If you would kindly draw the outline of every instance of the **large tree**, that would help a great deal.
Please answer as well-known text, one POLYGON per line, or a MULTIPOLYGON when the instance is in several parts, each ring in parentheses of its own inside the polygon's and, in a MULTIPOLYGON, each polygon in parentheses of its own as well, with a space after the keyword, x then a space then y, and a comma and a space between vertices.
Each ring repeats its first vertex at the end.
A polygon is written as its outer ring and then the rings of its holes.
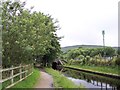
POLYGON ((41 62, 45 62, 46 59, 44 58, 47 58, 47 61, 51 62, 52 61, 55 59, 60 51, 59 37, 55 34, 58 29, 58 26, 55 26, 55 22, 53 20, 50 15, 46 15, 40 12, 35 12, 31 13, 31 11, 24 8, 25 4, 25 2, 21 3, 22 2, 13 2, 9 0, 10 1, 7 1, 3 2, 2 7, 3 12, 2 15, 2 28, 3 32, 2 36, 3 40, 3 49, 2 47, 3 54, 2 58, 4 67, 10 67, 11 65, 15 65, 31 63, 34 61, 33 56, 38 56, 42 58, 41 60, 45 60, 41 62), (53 58, 48 58, 51 57, 53 58))

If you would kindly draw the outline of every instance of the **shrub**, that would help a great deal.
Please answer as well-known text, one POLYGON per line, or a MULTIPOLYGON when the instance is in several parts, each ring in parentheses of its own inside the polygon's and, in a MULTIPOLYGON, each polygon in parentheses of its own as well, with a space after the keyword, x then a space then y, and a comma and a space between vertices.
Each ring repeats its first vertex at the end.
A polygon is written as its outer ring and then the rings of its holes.
POLYGON ((105 59, 101 59, 103 60, 100 60, 100 66, 106 66, 107 61, 105 59))
POLYGON ((115 66, 116 58, 113 58, 111 61, 111 66, 115 66))
POLYGON ((68 60, 68 65, 71 65, 73 61, 73 59, 69 59, 71 60, 68 60))
POLYGON ((116 65, 120 65, 120 57, 118 57, 117 59, 116 57, 115 64, 116 65))
POLYGON ((77 57, 80 61, 82 59, 83 61, 84 57, 83 55, 80 55, 77 57))
POLYGON ((89 64, 90 56, 86 56, 85 64, 89 65, 87 64, 89 64))
POLYGON ((72 63, 74 65, 80 65, 81 61, 79 60, 73 60, 72 63))
POLYGON ((88 65, 95 65, 95 59, 93 58, 92 57, 89 61, 90 64, 88 65))
POLYGON ((101 60, 99 59, 97 59, 95 64, 99 66, 100 65, 101 67, 101 60))

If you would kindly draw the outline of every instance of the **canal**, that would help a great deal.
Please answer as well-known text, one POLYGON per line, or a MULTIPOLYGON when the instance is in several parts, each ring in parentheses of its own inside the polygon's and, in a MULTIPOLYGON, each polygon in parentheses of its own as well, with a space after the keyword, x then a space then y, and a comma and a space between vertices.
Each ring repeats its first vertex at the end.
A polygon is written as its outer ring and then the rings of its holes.
POLYGON ((120 79, 116 78, 113 78, 99 75, 88 73, 81 71, 74 70, 72 69, 64 68, 62 71, 63 74, 69 79, 73 81, 76 85, 80 85, 81 84, 85 86, 85 88, 91 89, 92 90, 93 88, 101 90, 120 90, 120 79))

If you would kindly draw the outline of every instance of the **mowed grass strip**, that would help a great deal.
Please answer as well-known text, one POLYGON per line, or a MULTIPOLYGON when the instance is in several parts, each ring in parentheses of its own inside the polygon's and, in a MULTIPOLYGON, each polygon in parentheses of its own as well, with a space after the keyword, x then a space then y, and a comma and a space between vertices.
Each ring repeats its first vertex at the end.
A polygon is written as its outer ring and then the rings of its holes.
POLYGON ((51 75, 52 75, 54 82, 54 87, 57 88, 84 88, 84 86, 83 85, 79 85, 79 86, 74 84, 73 82, 66 77, 61 73, 58 71, 54 70, 50 68, 45 68, 46 72, 50 74, 51 75))
POLYGON ((94 66, 80 65, 65 65, 68 66, 75 68, 80 68, 94 71, 105 73, 115 74, 120 75, 120 68, 119 70, 120 67, 117 66, 113 68, 111 67, 105 66, 107 67, 103 66, 94 66))
POLYGON ((18 83, 12 87, 10 88, 34 88, 34 87, 37 82, 38 78, 40 78, 40 70, 36 69, 34 69, 32 75, 28 76, 27 78, 22 81, 18 83))

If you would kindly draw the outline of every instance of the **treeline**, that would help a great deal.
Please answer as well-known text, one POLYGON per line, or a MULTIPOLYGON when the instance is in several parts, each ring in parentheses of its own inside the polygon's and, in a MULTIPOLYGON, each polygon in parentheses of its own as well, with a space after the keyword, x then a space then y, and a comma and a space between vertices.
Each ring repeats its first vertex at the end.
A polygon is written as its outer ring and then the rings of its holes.
POLYGON ((31 9, 26 9, 24 8, 25 4, 25 2, 17 2, 10 0, 6 1, 5 0, 2 4, 2 41, 3 39, 2 46, 2 64, 4 68, 7 67, 11 67, 11 65, 15 65, 24 64, 33 63, 35 60, 40 62, 45 66, 53 61, 59 54, 58 54, 60 51, 60 45, 59 43, 60 37, 57 36, 56 32, 59 28, 58 24, 57 26, 57 21, 54 20, 50 15, 46 15, 40 12, 31 12, 32 8, 31 6, 31 9))
POLYGON ((120 58, 118 56, 120 55, 119 50, 115 50, 114 48, 110 47, 107 47, 103 48, 82 48, 72 49, 64 53, 63 52, 62 59, 67 60, 68 64, 74 64, 79 65, 77 64, 86 65, 90 65, 105 66, 113 66, 120 65, 120 58))

